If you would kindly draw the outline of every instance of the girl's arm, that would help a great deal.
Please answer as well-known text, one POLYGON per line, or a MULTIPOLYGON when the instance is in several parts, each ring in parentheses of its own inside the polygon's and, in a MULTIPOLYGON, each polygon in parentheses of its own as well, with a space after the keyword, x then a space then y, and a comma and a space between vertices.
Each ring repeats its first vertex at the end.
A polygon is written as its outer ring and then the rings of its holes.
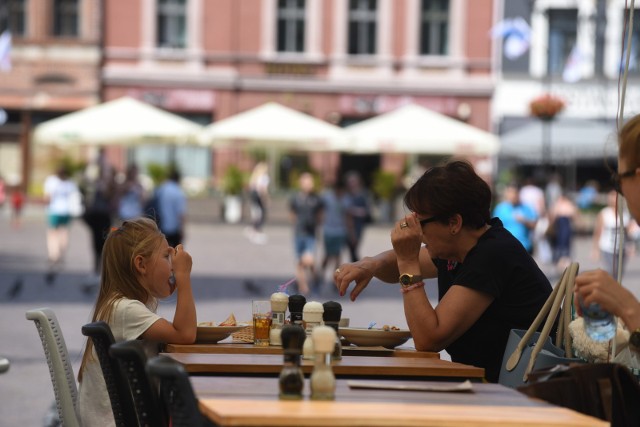
POLYGON ((175 252, 172 256, 172 262, 176 283, 177 302, 173 322, 163 319, 157 321, 142 334, 143 338, 155 341, 179 344, 190 344, 196 341, 197 319, 195 304, 192 291, 190 276, 192 261, 191 256, 184 250, 181 244, 175 248, 175 252))

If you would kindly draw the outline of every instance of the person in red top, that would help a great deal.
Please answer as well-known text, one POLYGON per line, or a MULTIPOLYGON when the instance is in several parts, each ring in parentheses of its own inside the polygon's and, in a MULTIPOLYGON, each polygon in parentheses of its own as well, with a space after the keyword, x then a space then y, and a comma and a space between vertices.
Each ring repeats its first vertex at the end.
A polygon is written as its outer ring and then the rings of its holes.
POLYGON ((13 190, 11 194, 11 205, 12 209, 11 222, 12 226, 16 228, 21 228, 21 222, 22 212, 24 201, 24 195, 20 188, 17 185, 13 190))

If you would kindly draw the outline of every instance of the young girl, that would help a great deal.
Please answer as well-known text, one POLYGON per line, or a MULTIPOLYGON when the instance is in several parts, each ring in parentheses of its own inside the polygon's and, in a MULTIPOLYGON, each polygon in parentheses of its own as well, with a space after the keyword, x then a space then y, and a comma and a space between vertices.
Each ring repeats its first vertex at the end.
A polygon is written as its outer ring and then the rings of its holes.
MULTIPOLYGON (((107 238, 103 249, 101 286, 94 309, 93 321, 104 321, 109 324, 116 342, 142 338, 148 357, 158 354, 158 343, 194 343, 196 335, 196 310, 191 288, 190 275, 192 264, 191 256, 179 244, 175 249, 170 247, 154 221, 146 217, 124 222, 119 228, 113 228, 107 238), (157 300, 171 295, 177 289, 177 300, 173 323, 156 314, 157 300)), ((114 419, 105 383, 97 356, 89 339, 85 349, 78 375, 79 384, 78 409, 82 426, 114 426, 114 419)))

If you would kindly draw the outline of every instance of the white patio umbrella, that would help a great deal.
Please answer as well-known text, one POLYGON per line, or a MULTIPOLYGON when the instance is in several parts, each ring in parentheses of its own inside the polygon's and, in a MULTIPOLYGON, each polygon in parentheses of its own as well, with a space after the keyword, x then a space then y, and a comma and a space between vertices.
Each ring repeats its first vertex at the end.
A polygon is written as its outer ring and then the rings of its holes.
POLYGON ((395 153, 450 155, 493 155, 499 150, 499 142, 497 137, 490 133, 420 106, 410 104, 392 111, 347 127, 346 131, 355 143, 354 152, 365 153, 388 152, 395 153))
POLYGON ((274 102, 270 102, 260 106, 221 120, 206 127, 201 134, 199 139, 202 144, 218 147, 226 147, 269 148, 283 150, 322 151, 348 151, 351 147, 343 130, 334 125, 274 102))
POLYGON ((74 145, 131 145, 152 143, 183 144, 196 141, 202 126, 176 115, 129 97, 124 97, 107 102, 62 116, 42 123, 35 128, 33 139, 36 144, 49 145, 56 145, 62 147, 74 145))

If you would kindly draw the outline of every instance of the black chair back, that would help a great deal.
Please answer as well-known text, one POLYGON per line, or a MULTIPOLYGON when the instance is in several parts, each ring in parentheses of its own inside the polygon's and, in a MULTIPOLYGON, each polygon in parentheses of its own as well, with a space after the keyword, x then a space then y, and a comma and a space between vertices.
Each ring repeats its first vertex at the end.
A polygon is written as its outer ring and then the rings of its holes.
POLYGON ((198 427, 215 426, 210 422, 203 416, 199 410, 196 397, 191 385, 188 374, 181 364, 165 356, 158 356, 149 360, 147 364, 147 370, 150 377, 158 379, 160 383, 161 397, 172 421, 172 427, 198 427))
POLYGON ((112 332, 108 324, 102 321, 88 323, 82 327, 82 333, 91 339, 97 355, 102 370, 111 404, 116 426, 122 427, 138 426, 138 421, 133 398, 128 382, 118 361, 110 356, 109 349, 115 342, 112 332))
POLYGON ((110 355, 120 361, 132 392, 137 413, 139 425, 143 427, 167 427, 167 418, 165 408, 160 403, 158 393, 157 382, 151 380, 146 371, 147 358, 141 341, 134 340, 116 343, 110 347, 110 355))

